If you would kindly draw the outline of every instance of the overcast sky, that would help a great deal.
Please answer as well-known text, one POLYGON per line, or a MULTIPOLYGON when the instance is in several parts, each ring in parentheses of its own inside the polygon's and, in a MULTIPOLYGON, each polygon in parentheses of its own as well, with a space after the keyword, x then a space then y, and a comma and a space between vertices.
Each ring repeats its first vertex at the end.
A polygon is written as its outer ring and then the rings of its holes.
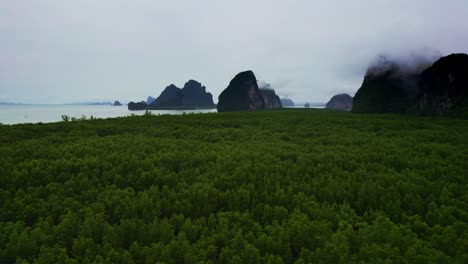
POLYGON ((326 101, 334 94, 344 92, 353 95, 361 84, 368 64, 380 53, 403 57, 415 52, 445 55, 456 52, 468 53, 468 0, 358 0, 354 1, 272 0, 167 0, 0 0, 0 101, 12 101, 32 103, 56 103, 98 100, 144 100, 148 95, 157 96, 171 82, 180 87, 190 78, 202 82, 217 100, 218 95, 238 72, 251 69, 255 72, 257 79, 267 81, 282 96, 298 101, 326 101))

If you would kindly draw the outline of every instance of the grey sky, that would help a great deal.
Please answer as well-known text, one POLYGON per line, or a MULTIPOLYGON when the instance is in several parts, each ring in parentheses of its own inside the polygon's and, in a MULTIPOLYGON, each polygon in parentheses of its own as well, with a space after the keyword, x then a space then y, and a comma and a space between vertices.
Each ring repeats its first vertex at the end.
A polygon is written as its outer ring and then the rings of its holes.
POLYGON ((272 0, 188 0, 184 1, 128 0, 1 0, 0 5, 0 101, 18 101, 34 103, 56 103, 92 100, 143 100, 149 95, 156 96, 171 82, 181 87, 188 79, 195 79, 203 83, 216 98, 237 72, 252 69, 259 79, 269 82, 281 96, 287 96, 297 101, 326 101, 334 94, 342 92, 353 94, 359 87, 368 64, 380 53, 401 57, 411 53, 438 52, 444 55, 455 52, 468 52, 468 1, 464 0, 359 0, 354 1, 272 0))

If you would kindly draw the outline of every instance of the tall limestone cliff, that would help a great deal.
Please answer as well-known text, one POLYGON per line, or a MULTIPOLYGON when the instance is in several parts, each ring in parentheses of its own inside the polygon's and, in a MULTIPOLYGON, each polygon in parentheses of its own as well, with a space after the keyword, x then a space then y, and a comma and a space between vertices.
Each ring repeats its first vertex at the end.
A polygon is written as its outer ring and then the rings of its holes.
POLYGON ((452 54, 447 56, 440 58, 434 63, 417 63, 413 65, 409 64, 401 64, 386 60, 382 60, 376 65, 369 68, 365 77, 361 87, 356 94, 353 100, 353 112, 362 113, 411 113, 429 115, 444 115, 464 117, 468 117, 468 54, 452 54))
POLYGON ((453 54, 440 59, 422 73, 419 84, 418 105, 422 113, 430 115, 450 115, 468 117, 468 54, 453 54))
POLYGON ((218 112, 241 111, 248 111, 265 109, 265 102, 261 93, 258 87, 257 81, 255 76, 252 71, 246 71, 238 74, 233 78, 226 89, 219 95, 217 108, 218 112))
POLYGON ((356 93, 353 99, 353 103, 352 112, 361 113, 406 113, 415 103, 418 92, 418 80, 421 73, 429 64, 422 62, 414 66, 410 67, 408 65, 389 60, 385 57, 380 57, 377 62, 368 69, 362 85, 356 93))
POLYGON ((262 96, 264 100, 265 104, 265 108, 268 109, 282 108, 282 105, 280 97, 276 94, 273 88, 268 84, 266 84, 266 85, 260 88, 259 89, 262 96))
POLYGON ((184 86, 181 90, 183 96, 182 100, 182 104, 184 107, 203 108, 210 108, 214 107, 213 97, 211 93, 206 92, 206 87, 200 83, 194 80, 189 80, 184 86))

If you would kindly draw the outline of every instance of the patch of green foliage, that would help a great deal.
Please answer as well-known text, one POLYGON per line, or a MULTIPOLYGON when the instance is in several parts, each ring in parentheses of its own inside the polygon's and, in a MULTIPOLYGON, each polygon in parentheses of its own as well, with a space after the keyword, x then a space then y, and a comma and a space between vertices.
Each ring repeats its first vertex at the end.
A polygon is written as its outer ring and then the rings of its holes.
POLYGON ((0 126, 0 262, 73 263, 384 263, 468 263, 468 180, 468 121, 459 119, 388 115, 365 115, 317 110, 284 110, 256 112, 144 116, 31 125, 0 126))

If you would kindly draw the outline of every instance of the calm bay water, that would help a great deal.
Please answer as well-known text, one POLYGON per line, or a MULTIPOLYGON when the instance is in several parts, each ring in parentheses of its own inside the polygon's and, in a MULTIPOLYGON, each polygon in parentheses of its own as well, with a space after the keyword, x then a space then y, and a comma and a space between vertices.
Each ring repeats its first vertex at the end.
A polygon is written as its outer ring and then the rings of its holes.
MULTIPOLYGON (((97 118, 107 118, 128 116, 132 114, 139 115, 143 115, 145 111, 129 111, 126 105, 122 106, 82 105, 0 105, 0 123, 5 124, 36 123, 41 122, 45 123, 62 121, 61 115, 66 115, 79 118, 85 115, 88 119, 91 115, 97 118)), ((201 110, 150 110, 154 114, 172 114, 193 113, 203 113, 216 112, 216 109, 205 109, 201 110)))

